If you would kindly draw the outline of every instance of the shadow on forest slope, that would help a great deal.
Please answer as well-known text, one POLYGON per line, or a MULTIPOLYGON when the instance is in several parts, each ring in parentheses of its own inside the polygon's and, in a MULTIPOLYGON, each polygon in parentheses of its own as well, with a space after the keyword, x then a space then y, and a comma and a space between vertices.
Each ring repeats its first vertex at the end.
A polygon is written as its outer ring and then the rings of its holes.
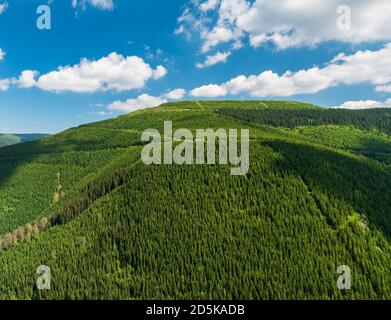
POLYGON ((0 189, 17 168, 21 165, 34 162, 39 156, 46 155, 56 154, 67 152, 85 152, 119 148, 125 148, 133 146, 137 146, 141 144, 139 135, 134 133, 124 132, 115 132, 91 126, 82 126, 75 129, 70 129, 58 134, 45 139, 33 141, 5 147, 0 149, 0 189))
POLYGON ((76 130, 72 129, 46 139, 7 147, 0 149, 0 235, 16 230, 20 226, 31 222, 39 216, 49 210, 59 201, 57 188, 60 187, 64 194, 69 192, 80 180, 110 161, 121 152, 127 148, 140 145, 139 136, 133 133, 115 132, 93 128, 80 128, 76 130))
MULTIPOLYGON (((313 146, 279 140, 267 141, 263 143, 282 155, 283 159, 278 161, 277 165, 283 171, 292 171, 293 174, 300 176, 310 189, 312 191, 318 191, 332 199, 340 199, 351 205, 357 213, 378 229, 382 230, 387 237, 391 239, 391 197, 387 190, 389 190, 389 183, 391 176, 390 168, 382 165, 374 161, 368 161, 357 159, 342 154, 338 152, 313 146)), ((331 216, 325 217, 337 226, 342 222, 337 220, 343 216, 334 211, 339 208, 334 208, 327 213, 331 216)), ((331 200, 330 203, 335 203, 331 200)))

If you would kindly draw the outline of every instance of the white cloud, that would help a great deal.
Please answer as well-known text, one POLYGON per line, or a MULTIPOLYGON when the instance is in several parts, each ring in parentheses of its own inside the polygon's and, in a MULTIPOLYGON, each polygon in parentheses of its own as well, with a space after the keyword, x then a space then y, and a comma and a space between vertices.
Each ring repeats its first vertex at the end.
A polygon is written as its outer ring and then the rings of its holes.
POLYGON ((255 47, 271 41, 277 48, 283 49, 294 46, 313 46, 326 41, 334 40, 349 43, 359 43, 377 41, 391 41, 391 6, 389 0, 278 0, 256 0, 252 1, 242 0, 227 0, 215 1, 207 0, 196 6, 189 4, 185 10, 187 15, 182 15, 182 19, 178 19, 179 28, 184 32, 198 33, 203 41, 202 51, 206 52, 220 44, 241 39, 249 39, 251 45, 255 47), (337 21, 341 14, 336 11, 342 5, 347 5, 351 12, 351 29, 343 30, 337 27, 337 21), (194 27, 193 22, 198 20, 198 24, 194 27))
POLYGON ((96 113, 101 116, 105 116, 112 115, 112 112, 100 111, 96 113))
POLYGON ((113 10, 114 8, 114 4, 113 0, 72 0, 72 5, 74 8, 79 7, 83 8, 84 9, 86 8, 87 4, 103 10, 113 10))
POLYGON ((166 94, 164 95, 169 99, 174 100, 178 100, 182 99, 185 95, 186 94, 186 90, 179 88, 174 90, 173 90, 169 92, 166 94))
POLYGON ((211 10, 216 8, 220 1, 221 0, 207 0, 199 5, 199 9, 202 11, 206 11, 211 10))
POLYGON ((201 52, 206 53, 206 52, 210 51, 210 49, 218 45, 218 44, 228 42, 239 39, 241 35, 241 33, 235 32, 235 31, 228 28, 218 26, 214 28, 209 32, 203 32, 201 36, 205 40, 201 49, 201 52))
POLYGON ((34 79, 38 72, 34 71, 26 71, 20 76, 19 85, 23 87, 31 87, 35 86, 43 90, 59 92, 67 91, 81 93, 91 93, 101 91, 108 91, 112 90, 119 91, 124 91, 143 88, 148 80, 161 78, 165 76, 168 71, 162 66, 158 66, 155 70, 141 58, 134 56, 125 57, 117 53, 113 52, 106 57, 96 60, 90 61, 84 57, 78 65, 60 67, 56 70, 40 76, 36 81, 34 79))
POLYGON ((0 61, 3 60, 6 54, 0 47, 0 61))
POLYGON ((18 80, 17 81, 19 87, 24 88, 30 88, 36 85, 36 82, 35 77, 39 74, 35 71, 31 70, 26 70, 22 72, 18 80))
POLYGON ((376 89, 377 92, 391 93, 391 84, 387 85, 385 85, 377 86, 376 89))
POLYGON ((204 27, 203 26, 203 22, 201 19, 197 19, 193 13, 191 9, 186 7, 179 18, 177 19, 178 25, 178 26, 174 32, 174 33, 178 35, 180 34, 184 34, 189 41, 191 38, 191 33, 188 26, 191 26, 191 31, 200 32, 201 32, 204 27))
POLYGON ((0 79, 0 91, 6 91, 8 90, 11 83, 11 80, 9 79, 0 79))
POLYGON ((190 93, 191 96, 196 97, 205 97, 214 98, 223 96, 227 95, 227 90, 224 85, 222 86, 210 84, 210 85, 201 86, 201 87, 193 89, 190 93))
POLYGON ((220 63, 226 63, 228 58, 231 54, 231 52, 220 52, 220 51, 215 54, 216 55, 207 56, 205 62, 203 63, 197 63, 196 66, 198 68, 203 68, 207 67, 220 63))
POLYGON ((160 65, 158 66, 157 67, 155 71, 154 69, 152 75, 153 79, 157 80, 164 77, 167 73, 167 69, 164 67, 160 65))
POLYGON ((245 76, 241 75, 220 85, 214 84, 197 88, 191 92, 193 96, 214 97, 229 94, 234 95, 245 93, 255 97, 269 97, 274 96, 283 97, 301 94, 307 94, 316 93, 327 88, 343 84, 350 85, 368 83, 374 85, 376 90, 380 92, 387 92, 391 85, 391 44, 389 44, 377 51, 359 51, 352 55, 341 54, 335 57, 332 61, 322 68, 318 67, 292 72, 288 71, 281 75, 269 70, 256 75, 245 76))
POLYGON ((382 102, 372 100, 350 101, 348 101, 337 107, 337 108, 355 110, 367 109, 384 108, 391 108, 391 99, 386 100, 388 101, 382 102))
POLYGON ((178 88, 160 96, 152 96, 148 94, 142 94, 135 98, 128 99, 125 101, 120 101, 118 100, 108 105, 108 110, 115 111, 125 112, 125 113, 134 111, 142 109, 155 107, 167 102, 169 100, 177 100, 181 99, 185 96, 186 92, 183 88, 178 88))
POLYGON ((4 11, 8 8, 8 4, 6 1, 2 3, 0 3, 0 15, 4 12, 6 12, 4 11))
POLYGON ((130 112, 142 109, 147 108, 155 107, 166 102, 167 102, 167 100, 163 98, 159 97, 151 96, 147 94, 143 94, 133 99, 129 99, 125 101, 116 101, 110 104, 108 107, 109 110, 113 110, 123 112, 130 112))

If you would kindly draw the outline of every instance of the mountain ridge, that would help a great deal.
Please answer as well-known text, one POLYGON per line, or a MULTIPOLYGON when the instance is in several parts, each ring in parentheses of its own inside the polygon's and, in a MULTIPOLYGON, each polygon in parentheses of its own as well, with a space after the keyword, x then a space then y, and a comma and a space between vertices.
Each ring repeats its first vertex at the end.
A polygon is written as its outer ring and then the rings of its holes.
POLYGON ((376 298, 385 299, 390 297, 391 241, 390 197, 382 192, 391 177, 387 111, 360 114, 366 121, 356 121, 351 112, 338 112, 338 119, 330 121, 320 108, 283 101, 185 101, 140 111, 119 117, 70 129, 46 139, 3 148, 0 154, 0 264, 9 266, 0 279, 6 285, 0 292, 0 298, 45 299, 171 299, 349 299, 376 298), (220 165, 212 166, 145 166, 140 160, 142 131, 153 127, 162 132, 164 121, 172 121, 174 128, 250 129, 251 162, 249 174, 242 177, 230 177, 229 166, 220 165), (49 266, 53 274, 53 290, 42 292, 34 289, 36 267, 41 264, 49 266), (343 293, 336 288, 337 268, 340 264, 351 266, 355 281, 352 290, 343 293), (350 127, 341 122, 345 118, 350 127))

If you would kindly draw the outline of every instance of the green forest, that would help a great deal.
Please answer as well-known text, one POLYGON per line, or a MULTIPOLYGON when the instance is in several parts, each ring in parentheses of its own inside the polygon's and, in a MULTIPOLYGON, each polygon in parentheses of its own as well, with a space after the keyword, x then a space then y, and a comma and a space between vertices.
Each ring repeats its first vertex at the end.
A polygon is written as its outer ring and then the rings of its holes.
POLYGON ((290 300, 391 299, 391 110, 383 109, 357 111, 321 108, 310 104, 284 101, 183 101, 138 111, 113 119, 81 126, 42 139, 0 148, 0 299, 38 300, 43 299, 159 299, 290 300), (153 128, 163 132, 164 121, 172 121, 174 129, 250 129, 250 169, 245 176, 230 176, 230 165, 144 165, 140 158, 142 147, 141 136, 144 129, 153 128), (350 266, 352 275, 351 290, 340 290, 337 286, 337 268, 342 265, 350 266), (51 290, 38 290, 36 283, 40 264, 51 268, 51 290))

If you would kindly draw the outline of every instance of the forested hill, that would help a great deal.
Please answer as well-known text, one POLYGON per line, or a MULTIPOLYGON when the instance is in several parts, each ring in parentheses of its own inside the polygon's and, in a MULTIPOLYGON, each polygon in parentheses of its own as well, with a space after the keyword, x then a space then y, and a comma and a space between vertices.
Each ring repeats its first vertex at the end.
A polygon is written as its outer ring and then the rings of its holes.
POLYGON ((35 140, 43 138, 44 138, 50 135, 46 134, 1 134, 0 132, 0 148, 6 146, 21 143, 35 140))
POLYGON ((110 120, 86 125, 40 140, 1 148, 0 156, 0 298, 5 299, 381 299, 391 299, 391 117, 388 109, 357 111, 324 109, 309 104, 279 101, 188 101, 165 104, 156 108, 142 110, 110 120), (173 121, 174 129, 250 129, 250 169, 245 176, 230 176, 231 165, 145 165, 140 160, 142 131, 152 127, 163 133, 164 121, 173 121), (50 267, 52 275, 51 290, 38 290, 36 286, 37 268, 40 264, 50 267), (351 290, 342 291, 337 288, 337 268, 342 265, 350 267, 352 274, 351 290))

